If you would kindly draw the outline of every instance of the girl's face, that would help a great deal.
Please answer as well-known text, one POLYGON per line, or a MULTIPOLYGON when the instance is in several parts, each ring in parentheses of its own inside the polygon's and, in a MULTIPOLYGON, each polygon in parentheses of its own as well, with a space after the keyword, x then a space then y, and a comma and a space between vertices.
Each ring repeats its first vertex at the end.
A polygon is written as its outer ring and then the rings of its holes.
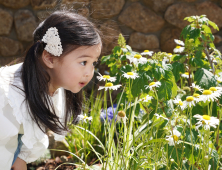
POLYGON ((63 61, 55 62, 53 67, 50 72, 51 79, 50 84, 51 84, 49 88, 50 89, 50 93, 54 93, 54 92, 57 88, 62 87, 67 90, 69 90, 74 93, 78 93, 83 87, 89 83, 93 76, 94 72, 94 67, 101 53, 101 44, 97 44, 99 45, 89 46, 83 46, 76 49, 66 55, 62 60, 63 61))

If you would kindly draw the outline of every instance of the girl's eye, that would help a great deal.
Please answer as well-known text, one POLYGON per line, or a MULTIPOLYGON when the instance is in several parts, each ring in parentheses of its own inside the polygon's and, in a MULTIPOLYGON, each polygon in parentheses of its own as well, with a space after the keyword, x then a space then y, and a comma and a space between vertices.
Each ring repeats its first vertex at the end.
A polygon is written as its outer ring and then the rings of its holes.
POLYGON ((81 65, 85 66, 87 62, 88 61, 85 61, 81 62, 81 65))
POLYGON ((94 62, 93 63, 94 68, 98 63, 98 61, 94 62))

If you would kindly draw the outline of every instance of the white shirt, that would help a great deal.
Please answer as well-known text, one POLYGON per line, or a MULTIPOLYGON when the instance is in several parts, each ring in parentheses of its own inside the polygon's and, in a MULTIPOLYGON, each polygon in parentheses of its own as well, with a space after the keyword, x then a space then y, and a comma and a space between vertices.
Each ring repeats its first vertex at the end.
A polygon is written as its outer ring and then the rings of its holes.
MULTIPOLYGON (((14 156, 14 152, 16 151, 18 143, 17 138, 19 134, 23 134, 21 139, 23 143, 20 153, 18 157, 25 161, 27 163, 33 162, 37 159, 44 153, 47 148, 49 143, 47 135, 41 131, 37 124, 32 121, 27 109, 25 102, 23 102, 25 98, 23 92, 9 83, 11 83, 23 89, 24 89, 20 76, 21 74, 22 63, 11 66, 0 67, 0 170, 10 170, 14 156)), ((62 87, 57 89, 51 98, 53 102, 57 116, 59 116, 61 122, 64 123, 65 103, 65 92, 62 87)), ((55 140, 63 140, 66 134, 62 135, 55 134, 55 140)))

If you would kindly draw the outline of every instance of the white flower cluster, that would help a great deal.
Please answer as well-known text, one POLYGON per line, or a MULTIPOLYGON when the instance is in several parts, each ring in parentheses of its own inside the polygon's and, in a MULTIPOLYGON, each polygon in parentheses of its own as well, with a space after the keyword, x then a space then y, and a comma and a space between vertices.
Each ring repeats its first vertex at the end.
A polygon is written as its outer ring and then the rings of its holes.
POLYGON ((58 31, 56 27, 53 27, 49 28, 44 36, 43 35, 42 41, 46 43, 46 45, 45 50, 51 54, 55 56, 59 56, 61 55, 63 50, 62 48, 61 41, 59 36, 58 31))

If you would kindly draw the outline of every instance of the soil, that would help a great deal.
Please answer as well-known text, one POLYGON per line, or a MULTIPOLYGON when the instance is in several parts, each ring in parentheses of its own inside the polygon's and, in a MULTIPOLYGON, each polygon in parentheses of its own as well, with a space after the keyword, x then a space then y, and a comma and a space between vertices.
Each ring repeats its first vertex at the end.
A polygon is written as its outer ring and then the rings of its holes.
POLYGON ((76 168, 76 166, 75 165, 71 165, 67 163, 70 161, 64 161, 68 164, 63 164, 64 162, 58 157, 54 158, 56 159, 49 159, 37 164, 35 162, 33 163, 28 164, 27 167, 28 170, 55 170, 53 169, 57 168, 57 170, 72 170, 76 168))

